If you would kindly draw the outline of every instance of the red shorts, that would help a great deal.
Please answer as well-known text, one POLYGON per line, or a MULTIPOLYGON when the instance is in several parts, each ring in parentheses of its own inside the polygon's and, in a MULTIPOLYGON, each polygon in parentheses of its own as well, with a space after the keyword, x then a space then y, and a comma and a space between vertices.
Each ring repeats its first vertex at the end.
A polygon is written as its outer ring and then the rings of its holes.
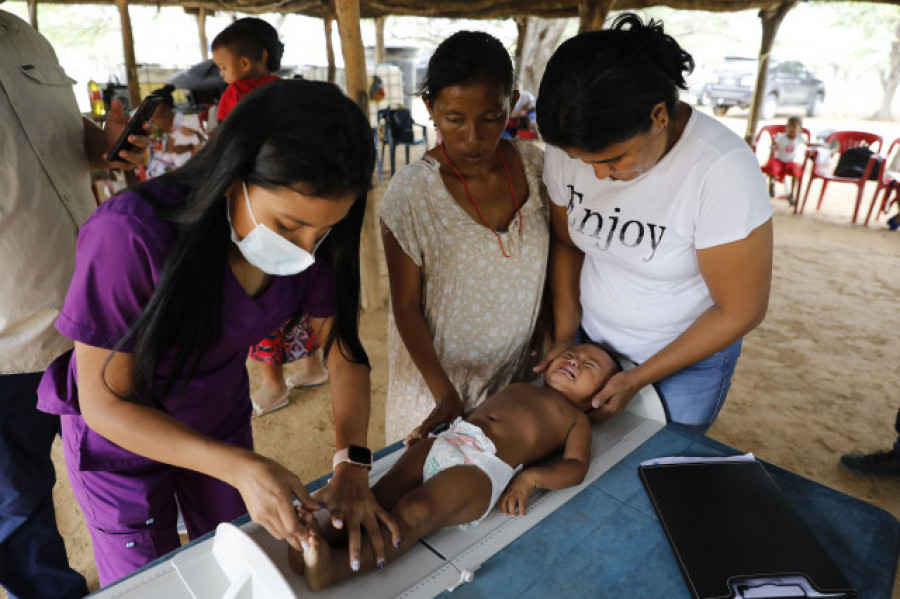
POLYGON ((771 176, 779 182, 783 184, 785 176, 801 177, 803 172, 802 165, 792 162, 786 163, 772 156, 766 164, 761 167, 762 172, 771 176))

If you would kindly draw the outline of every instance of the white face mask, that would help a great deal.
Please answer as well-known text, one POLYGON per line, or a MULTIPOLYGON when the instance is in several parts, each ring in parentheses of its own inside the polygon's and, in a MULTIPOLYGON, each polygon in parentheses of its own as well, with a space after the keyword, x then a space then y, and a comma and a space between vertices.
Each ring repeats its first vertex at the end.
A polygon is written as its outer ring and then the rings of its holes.
POLYGON ((234 230, 226 201, 226 213, 231 230, 231 238, 247 261, 267 274, 281 276, 298 274, 311 266, 315 261, 314 253, 328 234, 317 241, 312 254, 282 237, 263 224, 256 221, 249 200, 246 184, 242 182, 243 190, 248 211, 255 226, 247 236, 240 240, 234 230))

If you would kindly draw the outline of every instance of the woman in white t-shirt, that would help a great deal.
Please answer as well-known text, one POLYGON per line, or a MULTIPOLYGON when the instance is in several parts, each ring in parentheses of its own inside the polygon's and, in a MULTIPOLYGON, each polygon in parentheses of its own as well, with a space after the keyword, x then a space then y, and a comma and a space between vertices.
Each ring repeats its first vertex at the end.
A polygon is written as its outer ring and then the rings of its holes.
POLYGON ((714 421, 724 401, 740 350, 742 336, 760 324, 767 310, 772 268, 771 206, 757 160, 747 144, 715 120, 678 100, 678 91, 685 88, 684 74, 693 68, 693 59, 654 20, 645 24, 635 14, 623 14, 608 29, 580 34, 561 45, 549 62, 540 87, 537 120, 546 143, 544 179, 552 201, 551 218, 554 234, 549 272, 554 304, 555 340, 538 371, 580 334, 610 344, 637 364, 633 370, 616 374, 594 400, 593 419, 605 419, 621 411, 641 387, 654 383, 663 401, 669 419, 705 432, 714 421))

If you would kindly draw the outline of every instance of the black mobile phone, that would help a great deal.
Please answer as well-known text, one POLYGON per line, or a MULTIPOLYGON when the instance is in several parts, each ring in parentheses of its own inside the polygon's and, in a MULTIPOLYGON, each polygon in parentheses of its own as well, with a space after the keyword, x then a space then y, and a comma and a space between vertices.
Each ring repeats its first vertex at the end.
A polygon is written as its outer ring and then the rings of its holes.
POLYGON ((144 135, 143 124, 149 120, 153 115, 156 109, 162 101, 162 96, 151 94, 145 97, 134 114, 131 119, 127 124, 125 129, 106 156, 108 162, 122 161, 118 154, 122 150, 130 149, 134 147, 128 140, 128 137, 135 134, 144 135))

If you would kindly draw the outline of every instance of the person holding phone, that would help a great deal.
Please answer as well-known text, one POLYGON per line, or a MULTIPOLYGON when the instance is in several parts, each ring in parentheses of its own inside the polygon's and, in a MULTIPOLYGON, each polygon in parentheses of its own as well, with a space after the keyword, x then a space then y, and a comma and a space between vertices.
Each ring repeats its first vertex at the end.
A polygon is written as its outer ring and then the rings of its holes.
POLYGON ((97 204, 91 192, 90 170, 114 166, 126 170, 146 161, 147 135, 132 135, 133 150, 120 153, 115 164, 106 163, 104 156, 126 125, 122 102, 114 101, 103 130, 80 114, 70 80, 48 41, 20 18, 0 9, 0 179, 4 184, 0 196, 0 289, 0 585, 13 597, 82 597, 88 592, 83 576, 69 567, 65 547, 56 525, 52 494, 56 476, 49 449, 59 428, 59 418, 36 410, 37 388, 45 367, 73 344, 52 327, 61 307, 73 271, 76 234, 97 204))
POLYGON ((358 561, 363 530, 376 555, 385 556, 378 521, 397 532, 392 519, 377 504, 367 485, 371 454, 366 445, 370 405, 369 362, 359 338, 359 236, 376 155, 368 122, 357 105, 332 84, 300 80, 275 81, 248 94, 196 155, 181 168, 148 181, 107 201, 92 215, 79 236, 75 272, 57 326, 76 346, 53 363, 41 382, 39 409, 61 415, 63 446, 70 483, 88 523, 101 584, 107 585, 181 545, 175 522, 180 508, 191 540, 247 512, 274 536, 301 550, 309 534, 297 517, 292 498, 311 511, 326 506, 336 527, 348 530, 352 556, 358 561), (290 316, 302 312, 309 314, 333 375, 332 394, 337 451, 332 480, 312 499, 295 473, 253 451, 249 379, 245 364, 247 348, 290 316))

